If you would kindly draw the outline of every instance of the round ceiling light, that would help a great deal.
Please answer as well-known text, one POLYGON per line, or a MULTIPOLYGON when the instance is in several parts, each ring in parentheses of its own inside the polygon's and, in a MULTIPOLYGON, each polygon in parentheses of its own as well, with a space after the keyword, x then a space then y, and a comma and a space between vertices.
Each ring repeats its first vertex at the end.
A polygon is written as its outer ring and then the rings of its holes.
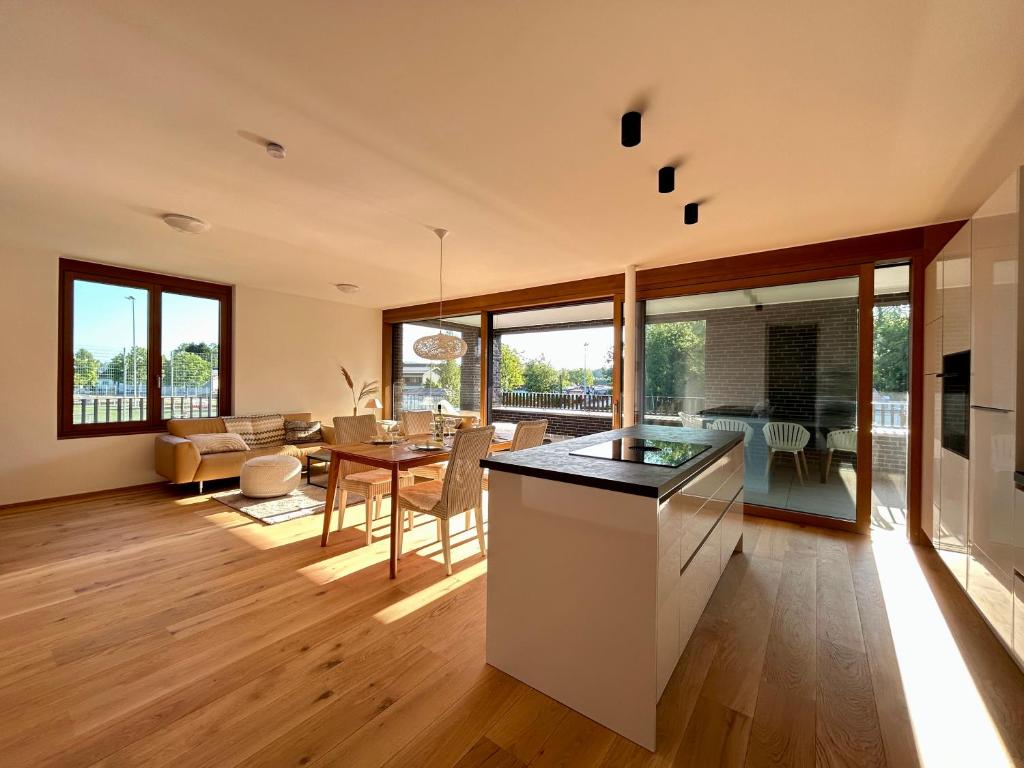
POLYGON ((334 285, 340 292, 345 293, 354 293, 359 291, 360 289, 358 285, 350 283, 338 283, 334 285))
POLYGON ((199 234, 207 232, 211 227, 209 223, 198 218, 182 214, 170 213, 162 215, 162 220, 170 227, 180 232, 192 234, 199 234))
POLYGON ((286 156, 286 150, 284 146, 276 142, 271 141, 266 144, 266 151, 269 156, 276 159, 284 159, 286 156))

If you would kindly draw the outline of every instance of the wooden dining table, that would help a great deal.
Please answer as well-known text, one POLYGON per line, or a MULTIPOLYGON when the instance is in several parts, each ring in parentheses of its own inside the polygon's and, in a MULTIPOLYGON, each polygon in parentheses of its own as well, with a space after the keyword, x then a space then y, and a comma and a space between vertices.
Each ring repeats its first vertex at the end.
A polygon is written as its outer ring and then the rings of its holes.
MULTIPOLYGON (((396 530, 399 523, 399 506, 395 500, 399 487, 399 476, 401 472, 446 460, 450 456, 451 448, 450 442, 434 450, 420 450, 412 446, 430 441, 430 434, 406 436, 401 442, 386 444, 362 442, 328 445, 323 450, 329 451, 331 456, 328 474, 321 548, 328 544, 342 462, 349 461, 378 468, 388 469, 391 473, 392 500, 390 506, 390 523, 391 527, 389 577, 393 580, 397 575, 398 555, 396 530)), ((496 435, 490 449, 491 453, 511 448, 511 435, 496 435)))

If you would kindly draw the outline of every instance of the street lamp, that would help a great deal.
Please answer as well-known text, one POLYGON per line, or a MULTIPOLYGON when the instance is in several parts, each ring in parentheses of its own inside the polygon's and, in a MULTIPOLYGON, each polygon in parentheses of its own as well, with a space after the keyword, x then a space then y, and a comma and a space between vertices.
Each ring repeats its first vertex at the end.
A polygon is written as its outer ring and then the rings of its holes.
POLYGON ((135 303, 136 297, 132 296, 123 297, 130 302, 132 323, 132 346, 131 346, 133 381, 133 397, 137 397, 137 378, 136 355, 136 331, 135 308, 135 303))
POLYGON ((583 382, 584 393, 586 393, 588 384, 587 380, 588 378, 587 374, 588 372, 588 362, 587 357, 588 355, 589 341, 585 341, 583 345, 584 355, 583 378, 583 382))

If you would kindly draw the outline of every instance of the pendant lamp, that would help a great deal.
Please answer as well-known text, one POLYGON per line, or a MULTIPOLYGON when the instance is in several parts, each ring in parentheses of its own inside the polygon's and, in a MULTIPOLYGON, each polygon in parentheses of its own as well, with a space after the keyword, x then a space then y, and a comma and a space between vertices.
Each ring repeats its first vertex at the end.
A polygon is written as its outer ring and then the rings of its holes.
POLYGON ((421 358, 429 360, 447 361, 463 357, 469 348, 466 343, 460 336, 442 333, 443 301, 443 240, 449 232, 441 227, 433 230, 439 239, 440 251, 439 274, 439 300, 438 333, 416 339, 413 346, 415 354, 421 358))

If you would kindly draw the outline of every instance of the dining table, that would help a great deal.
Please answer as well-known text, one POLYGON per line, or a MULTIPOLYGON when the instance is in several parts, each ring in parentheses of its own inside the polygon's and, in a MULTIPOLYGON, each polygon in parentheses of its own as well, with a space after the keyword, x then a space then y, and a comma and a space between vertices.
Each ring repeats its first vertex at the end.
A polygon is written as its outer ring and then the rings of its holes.
MULTIPOLYGON (((429 449, 417 447, 431 442, 431 434, 407 436, 393 442, 383 442, 379 440, 329 445, 323 448, 331 454, 328 473, 321 547, 328 546, 341 466, 347 461, 389 470, 391 475, 392 502, 390 506, 390 543, 389 576, 392 580, 397 577, 398 560, 397 537, 395 533, 399 524, 399 506, 393 499, 398 490, 400 473, 417 467, 445 461, 450 455, 453 438, 446 438, 441 446, 429 449)), ((495 433, 490 452, 508 450, 511 446, 511 434, 499 434, 495 433)))

